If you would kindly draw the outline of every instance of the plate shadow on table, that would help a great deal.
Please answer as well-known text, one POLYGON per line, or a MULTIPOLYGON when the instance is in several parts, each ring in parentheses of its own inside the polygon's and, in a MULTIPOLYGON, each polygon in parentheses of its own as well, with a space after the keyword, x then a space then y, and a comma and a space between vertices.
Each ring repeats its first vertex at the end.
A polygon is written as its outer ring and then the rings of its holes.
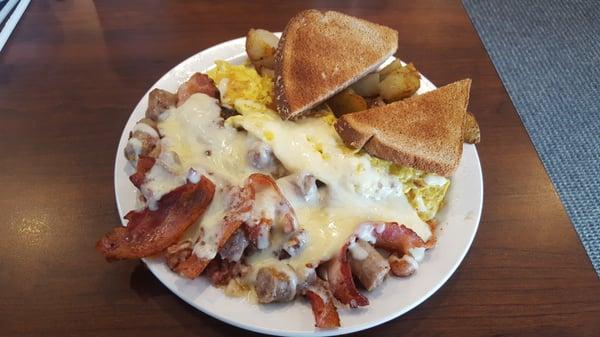
POLYGON ((382 324, 356 333, 345 335, 346 336, 372 336, 385 337, 414 336, 427 336, 441 333, 434 331, 435 323, 439 318, 434 315, 435 308, 439 306, 441 307, 448 295, 444 288, 449 287, 452 282, 450 278, 443 288, 427 299, 422 303, 401 316, 382 324))
MULTIPOLYGON (((196 336, 214 336, 239 334, 241 329, 231 326, 203 313, 189 305, 174 294, 161 283, 148 269, 144 263, 140 262, 133 271, 130 278, 130 288, 145 302, 151 302, 157 306, 165 313, 172 317, 175 320, 186 330, 196 336)), ((253 332, 245 331, 244 336, 262 336, 253 332)))
MULTIPOLYGON (((175 320, 186 330, 195 336, 226 335, 239 334, 242 330, 245 336, 262 336, 262 335, 241 329, 222 322, 194 308, 179 298, 163 285, 148 269, 144 263, 140 262, 133 270, 130 277, 130 288, 145 302, 151 302, 175 320)), ((402 316, 382 325, 349 335, 348 336, 370 335, 383 336, 397 336, 418 335, 420 331, 426 331, 437 318, 435 314, 436 307, 444 307, 448 296, 452 291, 455 277, 451 277, 443 288, 423 303, 402 316), (398 329, 390 329, 390 325, 401 327, 402 334, 398 335, 398 329)), ((272 311, 286 305, 265 306, 260 310, 272 311)))

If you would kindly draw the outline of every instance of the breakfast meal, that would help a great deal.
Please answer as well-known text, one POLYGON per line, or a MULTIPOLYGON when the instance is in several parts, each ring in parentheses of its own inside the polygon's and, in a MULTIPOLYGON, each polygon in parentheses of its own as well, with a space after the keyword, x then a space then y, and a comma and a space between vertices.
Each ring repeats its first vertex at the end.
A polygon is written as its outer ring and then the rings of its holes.
POLYGON ((354 308, 369 306, 367 294, 391 277, 410 277, 436 243, 436 214, 443 207, 452 176, 459 164, 464 143, 478 143, 481 135, 475 117, 467 111, 471 81, 464 79, 419 95, 421 77, 416 67, 393 58, 399 44, 396 30, 337 12, 309 10, 298 13, 289 21, 280 38, 263 29, 250 29, 246 38, 247 62, 239 64, 218 59, 206 73, 196 72, 174 92, 156 88, 149 92, 146 114, 131 130, 123 153, 136 171, 129 178, 138 191, 138 208, 126 214, 127 226, 115 228, 100 239, 95 247, 109 260, 150 258, 162 260, 174 273, 191 280, 205 274, 214 286, 222 288, 225 294, 253 299, 260 305, 306 298, 312 307, 316 327, 326 329, 341 327, 338 306, 354 308))

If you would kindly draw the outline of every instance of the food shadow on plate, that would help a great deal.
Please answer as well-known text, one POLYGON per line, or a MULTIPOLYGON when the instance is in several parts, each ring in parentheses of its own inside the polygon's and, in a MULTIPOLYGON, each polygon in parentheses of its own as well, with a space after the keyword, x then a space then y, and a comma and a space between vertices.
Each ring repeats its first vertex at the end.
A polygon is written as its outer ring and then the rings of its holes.
POLYGON ((268 314, 272 312, 279 312, 289 310, 293 308, 298 303, 305 306, 310 310, 310 305, 308 301, 300 300, 297 299, 290 302, 280 303, 258 304, 250 304, 255 305, 260 312, 268 314))

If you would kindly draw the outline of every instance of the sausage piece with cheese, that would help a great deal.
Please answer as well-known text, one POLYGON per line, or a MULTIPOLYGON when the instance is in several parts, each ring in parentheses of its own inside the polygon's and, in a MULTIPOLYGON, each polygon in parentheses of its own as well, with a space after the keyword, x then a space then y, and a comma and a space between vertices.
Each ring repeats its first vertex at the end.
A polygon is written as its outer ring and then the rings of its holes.
POLYGON ((148 106, 145 114, 146 118, 148 118, 154 121, 157 121, 159 116, 165 111, 177 104, 177 95, 173 93, 169 92, 165 90, 156 88, 152 90, 149 94, 148 102, 148 106))
POLYGON ((373 290, 381 284, 390 270, 390 265, 388 262, 372 245, 365 241, 361 240, 358 240, 349 246, 349 258, 352 274, 356 276, 365 289, 369 291, 373 290))
POLYGON ((130 136, 124 150, 125 157, 131 162, 133 166, 136 166, 137 161, 140 156, 146 156, 156 158, 160 152, 160 137, 157 128, 156 122, 148 118, 144 118, 137 122, 130 134, 130 136))
POLYGON ((263 267, 258 271, 255 284, 254 284, 259 303, 284 302, 288 302, 293 300, 296 295, 297 281, 297 277, 294 271, 288 266, 286 265, 278 266, 273 266, 263 267))

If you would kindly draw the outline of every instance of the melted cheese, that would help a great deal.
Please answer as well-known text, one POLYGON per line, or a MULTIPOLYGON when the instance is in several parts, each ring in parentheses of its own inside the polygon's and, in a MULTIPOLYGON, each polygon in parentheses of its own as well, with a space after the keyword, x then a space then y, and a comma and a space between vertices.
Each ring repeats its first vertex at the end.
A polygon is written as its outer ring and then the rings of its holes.
POLYGON ((142 123, 138 122, 134 127, 132 131, 133 133, 137 132, 141 132, 146 134, 154 138, 159 138, 159 135, 157 131, 146 123, 142 123))
MULTIPOLYGON (((159 192, 168 189, 189 175, 191 169, 213 181, 217 187, 213 201, 196 227, 190 228, 182 240, 195 241, 199 236, 203 237, 194 248, 194 254, 209 259, 216 255, 220 225, 226 206, 223 188, 230 185, 241 185, 250 173, 258 171, 248 161, 248 153, 258 140, 268 144, 275 155, 291 175, 278 180, 278 185, 294 209, 300 226, 306 233, 307 243, 298 255, 280 261, 276 255, 289 236, 280 228, 272 228, 270 246, 249 257, 247 262, 253 267, 249 279, 251 283, 261 266, 281 264, 293 267, 301 283, 319 263, 334 257, 353 234, 366 241, 373 241, 372 231, 378 229, 377 223, 392 221, 401 223, 412 229, 425 241, 432 235, 429 226, 421 220, 406 198, 403 185, 399 179, 372 165, 371 157, 365 154, 357 154, 346 148, 327 119, 315 117, 294 121, 284 121, 271 111, 253 111, 246 108, 260 106, 237 100, 234 106, 245 114, 232 117, 223 123, 217 101, 203 94, 194 94, 181 106, 164 113, 158 125, 161 136, 161 152, 173 151, 178 154, 182 169, 177 179, 159 176, 159 172, 149 172, 159 192), (308 172, 325 184, 317 190, 313 189, 308 196, 301 194, 295 180, 308 172), (248 132, 236 130, 242 127, 248 132)), ((266 212, 273 216, 276 196, 267 194, 257 199, 256 212, 266 212)))
MULTIPOLYGON (((203 94, 194 94, 181 106, 170 110, 162 115, 158 126, 161 136, 161 153, 172 151, 178 154, 184 175, 190 176, 190 167, 199 175, 204 175, 216 185, 215 194, 210 205, 197 225, 190 227, 180 241, 196 242, 198 238, 203 237, 194 247, 194 253, 200 257, 210 259, 216 256, 222 220, 226 209, 224 188, 228 186, 238 186, 242 184, 248 175, 255 171, 248 163, 247 156, 250 147, 256 142, 257 139, 224 124, 220 114, 221 109, 217 100, 203 94)), ((195 173, 191 173, 192 180, 195 173)))
POLYGON ((130 137, 128 141, 128 145, 131 146, 135 154, 136 158, 139 157, 142 152, 143 145, 141 141, 138 139, 134 137, 130 137))
POLYGON ((156 163, 148 173, 145 182, 140 189, 146 200, 147 205, 150 210, 156 210, 158 200, 164 195, 178 187, 185 184, 186 180, 185 176, 182 176, 180 172, 170 170, 168 164, 159 157, 156 163))
POLYGON ((353 258, 357 260, 363 260, 367 258, 369 253, 354 241, 350 244, 348 248, 353 258))
POLYGON ((221 108, 215 99, 203 94, 194 94, 180 107, 170 110, 167 116, 157 124, 162 137, 161 144, 165 149, 174 151, 178 154, 184 167, 192 167, 202 174, 206 175, 212 180, 226 181, 238 185, 242 183, 251 171, 248 167, 247 156, 250 140, 247 136, 228 125, 223 125, 223 121, 220 115, 221 108))
MULTIPOLYGON (((298 173, 309 172, 326 185, 319 190, 320 197, 317 202, 309 202, 294 189, 288 179, 279 179, 278 184, 296 212, 300 225, 307 233, 308 243, 300 254, 280 262, 275 259, 272 251, 265 251, 250 257, 249 261, 256 269, 264 265, 282 263, 288 264, 300 274, 304 273, 304 269, 309 268, 334 256, 353 234, 367 241, 374 241, 370 233, 378 228, 370 225, 362 226, 358 225, 395 221, 404 224, 413 230, 425 241, 432 235, 429 226, 421 220, 406 198, 402 183, 395 177, 373 166, 368 155, 357 155, 342 145, 341 140, 331 125, 323 118, 307 118, 297 121, 282 121, 275 113, 246 111, 244 115, 230 118, 227 123, 242 127, 271 146, 276 156, 289 172, 298 173)), ((275 238, 270 249, 278 249, 275 238)))
POLYGON ((299 121, 283 121, 275 114, 268 112, 248 114, 232 117, 228 123, 242 127, 271 146, 276 156, 290 172, 309 172, 326 185, 326 197, 319 205, 334 218, 345 218, 344 214, 359 221, 362 214, 370 222, 397 221, 412 229, 425 241, 432 235, 429 226, 418 217, 416 211, 410 206, 403 191, 403 186, 399 179, 372 165, 368 155, 353 153, 343 145, 335 130, 324 118, 306 118, 299 121))

